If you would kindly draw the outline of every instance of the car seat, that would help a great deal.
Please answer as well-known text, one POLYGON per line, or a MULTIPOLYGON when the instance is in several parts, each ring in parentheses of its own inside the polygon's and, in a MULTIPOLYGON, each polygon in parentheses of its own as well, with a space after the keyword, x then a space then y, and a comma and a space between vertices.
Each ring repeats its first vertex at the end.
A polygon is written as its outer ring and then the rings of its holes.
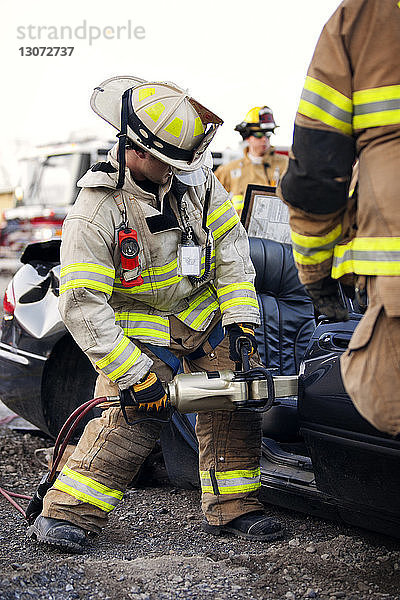
MULTIPOLYGON (((257 292, 261 319, 261 325, 255 332, 261 359, 264 365, 278 375, 297 375, 302 358, 315 327, 314 311, 312 302, 299 280, 290 245, 263 238, 250 238, 250 255, 256 271, 255 287, 257 292)), ((265 435, 280 439, 296 437, 297 429, 297 407, 295 399, 287 398, 264 415, 263 426, 265 435)))

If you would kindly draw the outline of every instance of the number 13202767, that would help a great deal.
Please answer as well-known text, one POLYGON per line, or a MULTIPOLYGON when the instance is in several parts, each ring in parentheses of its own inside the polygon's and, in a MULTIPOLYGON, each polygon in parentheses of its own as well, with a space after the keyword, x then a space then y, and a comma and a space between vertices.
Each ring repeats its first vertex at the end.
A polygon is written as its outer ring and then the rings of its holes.
POLYGON ((20 47, 19 50, 21 56, 53 56, 51 57, 60 56, 71 56, 74 50, 74 47, 49 47, 45 46, 41 47, 35 47, 28 46, 24 47, 20 47))

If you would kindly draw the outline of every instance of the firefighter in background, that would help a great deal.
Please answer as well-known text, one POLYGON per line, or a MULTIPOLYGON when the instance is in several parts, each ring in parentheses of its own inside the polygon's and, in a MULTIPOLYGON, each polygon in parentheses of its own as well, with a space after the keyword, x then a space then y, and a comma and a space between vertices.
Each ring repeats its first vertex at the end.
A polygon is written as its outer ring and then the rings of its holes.
MULTIPOLYGON (((30 537, 43 542, 82 552, 87 531, 98 533, 158 439, 161 423, 150 418, 156 409, 162 409, 166 396, 163 384, 171 380, 178 361, 185 356, 185 365, 191 372, 234 369, 239 356, 236 344, 237 336, 245 336, 256 353, 254 329, 260 322, 247 236, 225 191, 206 163, 206 150, 222 120, 173 83, 147 82, 131 77, 115 77, 96 87, 90 103, 95 112, 118 130, 119 142, 109 153, 108 161, 93 166, 79 183, 83 189, 64 223, 61 254, 60 311, 68 330, 99 372, 95 396, 120 396, 126 406, 124 415, 120 400, 106 407, 101 417, 90 421, 77 446, 44 499, 44 509, 27 532, 30 537)), ((199 441, 202 506, 206 518, 201 528, 212 535, 228 532, 254 540, 270 540, 282 536, 281 524, 266 516, 257 496, 260 485, 261 419, 257 412, 218 412, 198 414, 196 430, 199 441)))
POLYGON ((400 3, 395 0, 344 0, 323 29, 308 71, 295 122, 293 146, 287 172, 281 181, 281 195, 289 206, 294 254, 301 280, 305 285, 318 311, 335 320, 345 319, 347 310, 341 305, 338 289, 338 280, 354 278, 356 294, 362 294, 366 282, 368 297, 368 307, 340 361, 344 384, 360 414, 377 428, 392 435, 400 434, 400 223, 398 175, 400 164, 400 3), (359 164, 357 207, 348 193, 353 164, 358 157, 359 164))
POLYGON ((248 184, 256 184, 272 186, 277 186, 281 176, 287 167, 287 157, 276 152, 270 143, 270 138, 277 126, 271 109, 267 106, 255 107, 250 110, 243 121, 234 128, 239 132, 246 143, 243 157, 221 166, 216 169, 215 174, 225 188, 229 192, 234 206, 240 215, 243 208, 244 198, 248 184))

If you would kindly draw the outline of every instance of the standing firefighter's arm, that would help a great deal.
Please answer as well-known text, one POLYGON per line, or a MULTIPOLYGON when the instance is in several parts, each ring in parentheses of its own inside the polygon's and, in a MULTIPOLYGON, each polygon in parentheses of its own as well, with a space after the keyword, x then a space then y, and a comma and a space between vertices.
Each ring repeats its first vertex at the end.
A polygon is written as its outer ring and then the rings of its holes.
MULTIPOLYGON (((287 171, 282 180, 280 194, 284 201, 289 205, 294 255, 301 281, 306 284, 315 282, 331 275, 332 261, 335 246, 343 239, 343 216, 347 209, 352 168, 355 158, 355 143, 353 135, 353 107, 352 70, 349 57, 348 38, 343 28, 345 6, 341 5, 323 29, 308 71, 295 122, 293 146, 287 171)), ((347 33, 350 26, 347 21, 347 33)))
POLYGON ((150 369, 152 361, 135 346, 116 323, 114 312, 108 301, 112 293, 115 277, 115 269, 112 256, 112 239, 106 230, 87 219, 69 216, 64 224, 61 257, 61 273, 59 310, 66 326, 77 343, 96 367, 121 388, 125 388, 142 378, 150 369))
POLYGON ((214 240, 215 250, 216 278, 214 283, 222 316, 222 323, 224 327, 237 323, 248 323, 256 325, 260 323, 259 309, 254 286, 255 271, 250 258, 249 245, 247 234, 240 222, 239 217, 230 200, 227 193, 215 176, 210 173, 211 194, 207 220, 207 225, 211 232, 214 240))

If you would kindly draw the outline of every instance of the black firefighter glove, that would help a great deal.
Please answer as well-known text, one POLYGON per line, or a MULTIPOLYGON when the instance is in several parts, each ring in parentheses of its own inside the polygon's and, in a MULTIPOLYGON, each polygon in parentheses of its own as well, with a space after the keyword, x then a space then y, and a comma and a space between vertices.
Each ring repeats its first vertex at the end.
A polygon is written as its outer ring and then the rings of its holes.
POLYGON ((125 408, 128 406, 132 406, 149 411, 158 411, 166 406, 167 395, 161 381, 155 373, 150 371, 145 377, 135 384, 126 389, 120 391, 120 399, 121 405, 125 419, 129 423, 126 414, 125 408))
POLYGON ((340 294, 339 285, 337 281, 328 276, 318 281, 305 285, 306 290, 313 302, 315 308, 319 315, 323 315, 329 320, 334 322, 347 321, 349 318, 348 308, 344 305, 340 294))
POLYGON ((236 363, 240 363, 242 359, 240 348, 244 343, 247 347, 249 356, 253 355, 257 350, 257 342, 254 333, 255 326, 251 324, 241 323, 237 323, 226 326, 228 333, 230 346, 229 349, 229 358, 236 363))

